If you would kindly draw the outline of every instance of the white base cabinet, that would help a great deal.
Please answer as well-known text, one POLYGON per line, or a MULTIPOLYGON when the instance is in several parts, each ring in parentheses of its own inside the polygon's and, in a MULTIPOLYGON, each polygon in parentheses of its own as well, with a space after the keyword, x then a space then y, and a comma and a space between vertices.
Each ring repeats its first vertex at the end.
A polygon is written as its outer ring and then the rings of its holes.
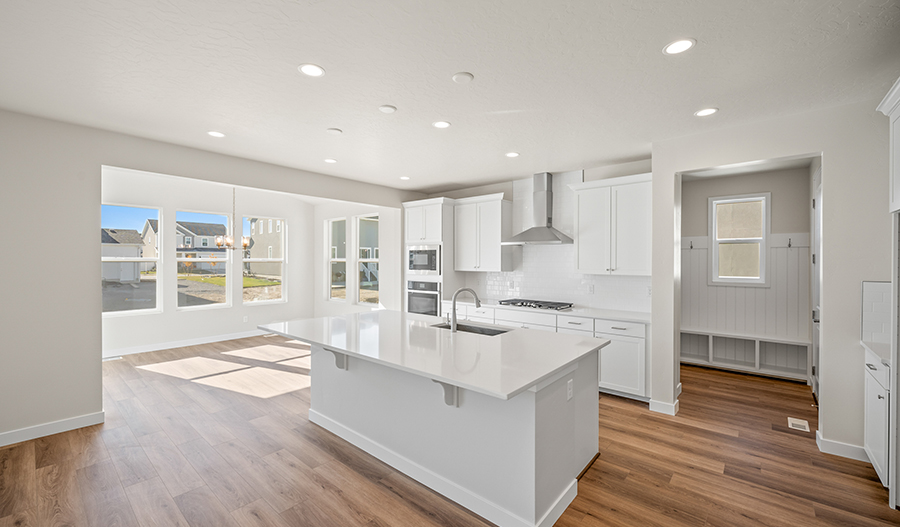
POLYGON ((645 397, 645 339, 636 337, 629 337, 600 333, 596 333, 595 337, 609 339, 611 343, 600 350, 599 369, 599 388, 641 397, 645 397))
POLYGON ((885 487, 890 487, 888 464, 889 460, 889 430, 890 416, 889 412, 890 404, 890 370, 872 350, 866 348, 865 379, 864 423, 864 448, 880 480, 885 487))

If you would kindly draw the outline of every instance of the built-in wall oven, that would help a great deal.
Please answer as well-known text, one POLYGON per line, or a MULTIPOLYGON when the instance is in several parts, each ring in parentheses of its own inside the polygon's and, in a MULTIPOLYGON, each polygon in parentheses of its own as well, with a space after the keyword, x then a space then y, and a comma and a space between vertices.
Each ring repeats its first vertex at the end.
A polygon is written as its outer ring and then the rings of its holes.
POLYGON ((407 304, 408 312, 435 316, 439 316, 441 309, 441 299, 440 282, 408 281, 407 286, 408 295, 407 304))
POLYGON ((407 274, 420 275, 441 275, 440 252, 440 245, 425 245, 423 246, 408 246, 408 259, 407 274))

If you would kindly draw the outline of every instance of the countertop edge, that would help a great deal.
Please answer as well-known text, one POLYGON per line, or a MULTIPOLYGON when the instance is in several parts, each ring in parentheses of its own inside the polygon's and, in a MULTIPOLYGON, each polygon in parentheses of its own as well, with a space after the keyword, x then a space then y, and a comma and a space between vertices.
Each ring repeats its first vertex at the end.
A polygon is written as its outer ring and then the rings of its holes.
POLYGON ((890 347, 890 343, 871 342, 862 340, 860 340, 860 344, 866 349, 870 351, 880 358, 883 365, 891 367, 890 347))

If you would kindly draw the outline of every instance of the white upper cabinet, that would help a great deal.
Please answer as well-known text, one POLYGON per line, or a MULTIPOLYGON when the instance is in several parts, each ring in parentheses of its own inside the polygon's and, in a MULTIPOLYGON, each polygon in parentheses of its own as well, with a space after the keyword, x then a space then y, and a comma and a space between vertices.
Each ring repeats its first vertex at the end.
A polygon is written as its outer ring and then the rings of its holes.
POLYGON ((576 271, 588 274, 600 274, 650 276, 651 270, 652 182, 650 173, 570 185, 576 194, 575 235, 576 271))
POLYGON ((889 206, 890 212, 900 211, 900 80, 899 78, 876 109, 889 117, 890 126, 889 161, 890 165, 889 206))
POLYGON ((406 241, 408 244, 427 243, 440 243, 442 240, 442 203, 432 203, 430 204, 405 204, 406 241))
POLYGON ((501 241, 511 235, 512 204, 502 199, 503 194, 488 195, 457 200, 454 212, 454 227, 455 247, 454 267, 455 271, 465 271, 496 272, 513 270, 513 252, 515 248, 501 246, 501 241))

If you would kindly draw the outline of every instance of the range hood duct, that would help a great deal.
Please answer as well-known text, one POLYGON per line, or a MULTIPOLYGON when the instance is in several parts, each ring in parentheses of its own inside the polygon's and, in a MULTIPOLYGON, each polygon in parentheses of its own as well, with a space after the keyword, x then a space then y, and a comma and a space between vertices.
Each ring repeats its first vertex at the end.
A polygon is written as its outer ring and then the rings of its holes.
POLYGON ((502 245, 526 245, 573 244, 573 239, 552 226, 552 174, 546 172, 534 174, 533 210, 535 226, 520 233, 506 241, 502 241, 502 245))

